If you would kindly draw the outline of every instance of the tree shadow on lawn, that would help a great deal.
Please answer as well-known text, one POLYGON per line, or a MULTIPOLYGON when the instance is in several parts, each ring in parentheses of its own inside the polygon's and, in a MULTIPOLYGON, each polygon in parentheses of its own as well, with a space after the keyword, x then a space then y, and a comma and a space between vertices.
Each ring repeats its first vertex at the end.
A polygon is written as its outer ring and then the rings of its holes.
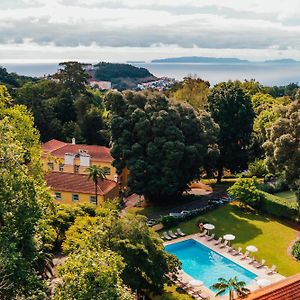
MULTIPOLYGON (((240 243, 244 244, 258 236, 264 232, 261 229, 248 221, 247 222, 248 214, 250 217, 250 213, 238 213, 239 218, 236 216, 235 209, 222 217, 225 219, 221 220, 216 216, 212 215, 211 218, 208 213, 206 217, 213 225, 214 223, 216 227, 214 231, 217 237, 222 237, 226 234, 232 234, 236 237, 233 243, 235 244, 240 243)), ((256 214, 252 215, 251 213, 251 220, 261 221, 263 222, 267 222, 269 220, 256 214)))

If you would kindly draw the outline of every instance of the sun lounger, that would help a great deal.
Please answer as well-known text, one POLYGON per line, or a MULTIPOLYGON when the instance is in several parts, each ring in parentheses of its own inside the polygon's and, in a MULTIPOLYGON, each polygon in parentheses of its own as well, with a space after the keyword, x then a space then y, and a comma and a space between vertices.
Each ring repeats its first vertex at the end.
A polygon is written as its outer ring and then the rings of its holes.
POLYGON ((236 250, 234 249, 231 253, 232 255, 236 256, 240 254, 241 254, 242 247, 239 247, 238 250, 236 250))
POLYGON ((208 236, 207 240, 210 241, 214 239, 215 234, 214 233, 210 236, 208 236))
POLYGON ((214 245, 217 245, 221 243, 222 239, 221 237, 216 241, 215 240, 214 245))
POLYGON ((202 233, 201 232, 199 236, 202 237, 206 235, 207 234, 207 230, 204 230, 202 233))
POLYGON ((247 258, 249 254, 249 251, 246 251, 244 255, 240 258, 242 260, 247 258))
POLYGON ((168 232, 163 232, 163 237, 167 240, 171 240, 172 238, 166 233, 168 232))
POLYGON ((260 263, 255 264, 255 265, 256 268, 260 268, 264 266, 265 266, 266 260, 264 259, 262 259, 260 263))
POLYGON ((256 261, 255 257, 250 258, 250 261, 247 263, 251 264, 254 264, 256 261))
POLYGON ((234 248, 230 246, 228 246, 228 248, 227 252, 230 253, 235 250, 234 249, 234 248))
POLYGON ((169 236, 174 239, 177 238, 177 234, 176 236, 172 231, 173 230, 169 230, 168 233, 169 236))
POLYGON ((272 265, 272 267, 271 268, 267 270, 267 274, 270 275, 276 273, 276 265, 272 265))
POLYGON ((183 231, 179 228, 177 228, 177 233, 181 236, 185 236, 186 234, 182 232, 183 231))
POLYGON ((220 248, 225 248, 227 246, 228 242, 228 240, 227 240, 218 247, 220 248))

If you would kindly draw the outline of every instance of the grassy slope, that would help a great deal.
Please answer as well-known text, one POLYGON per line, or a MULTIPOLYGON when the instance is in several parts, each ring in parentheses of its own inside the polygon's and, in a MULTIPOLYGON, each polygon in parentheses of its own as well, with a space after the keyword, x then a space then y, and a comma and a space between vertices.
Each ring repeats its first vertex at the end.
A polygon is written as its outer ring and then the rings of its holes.
POLYGON ((295 193, 291 191, 282 191, 284 192, 275 193, 274 195, 285 199, 289 201, 294 202, 296 203, 297 201, 295 193))
MULTIPOLYGON (((266 258, 268 265, 276 264, 280 273, 287 276, 300 272, 300 264, 291 258, 288 253, 288 248, 291 242, 297 238, 297 230, 292 228, 284 222, 272 219, 272 218, 242 209, 235 205, 225 205, 202 216, 216 226, 215 232, 217 236, 223 236, 224 234, 231 233, 235 235, 236 239, 232 244, 237 247, 242 246, 243 250, 247 245, 254 244, 259 250, 256 255, 258 259, 266 258)), ((189 221, 181 223, 178 227, 188 234, 199 232, 196 226, 196 222, 199 217, 197 217, 189 221)))

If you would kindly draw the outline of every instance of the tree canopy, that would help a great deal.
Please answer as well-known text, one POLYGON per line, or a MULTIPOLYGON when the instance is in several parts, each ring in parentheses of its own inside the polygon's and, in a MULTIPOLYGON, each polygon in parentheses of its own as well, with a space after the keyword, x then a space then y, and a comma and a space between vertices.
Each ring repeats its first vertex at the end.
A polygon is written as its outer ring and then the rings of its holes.
POLYGON ((275 174, 279 172, 283 174, 287 182, 296 193, 297 198, 300 204, 300 168, 299 170, 300 162, 300 93, 298 92, 295 101, 288 106, 282 106, 279 112, 280 116, 272 126, 267 141, 263 144, 267 157, 267 163, 269 170, 275 174))
POLYGON ((37 242, 42 240, 39 230, 39 223, 45 212, 49 210, 50 196, 43 181, 40 157, 39 135, 33 124, 33 119, 24 106, 11 106, 12 100, 4 86, 0 86, 0 167, 1 171, 0 182, 0 256, 4 259, 0 261, 1 276, 7 281, 7 285, 0 291, 1 299, 14 299, 18 297, 22 299, 44 299, 46 295, 44 284, 39 275, 43 272, 43 267, 40 263, 44 245, 37 242))
POLYGON ((227 168, 233 172, 242 170, 247 168, 248 156, 248 149, 250 142, 251 135, 253 127, 254 113, 250 98, 243 90, 238 82, 223 82, 214 86, 208 98, 208 108, 214 120, 220 126, 220 133, 218 137, 218 145, 220 150, 220 154, 217 165, 218 169, 218 181, 220 181, 223 173, 223 167, 227 168))
POLYGON ((218 127, 212 120, 209 114, 203 111, 198 114, 191 106, 180 103, 174 103, 161 94, 155 93, 127 92, 123 94, 112 92, 107 95, 105 100, 111 110, 112 117, 111 126, 113 145, 111 153, 114 158, 114 165, 120 173, 125 166, 129 169, 129 175, 128 184, 132 191, 138 194, 143 195, 150 201, 166 201, 178 196, 186 189, 191 181, 199 177, 200 169, 204 164, 205 158, 216 152, 215 143, 218 131, 218 127))

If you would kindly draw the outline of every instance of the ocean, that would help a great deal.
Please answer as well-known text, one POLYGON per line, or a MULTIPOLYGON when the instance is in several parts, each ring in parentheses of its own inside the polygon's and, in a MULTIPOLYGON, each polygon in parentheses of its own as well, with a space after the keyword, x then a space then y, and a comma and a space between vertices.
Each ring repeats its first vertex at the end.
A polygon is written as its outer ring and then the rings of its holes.
MULTIPOLYGON (((294 82, 300 82, 300 63, 296 64, 270 63, 234 63, 226 64, 204 63, 136 63, 133 65, 140 67, 144 67, 157 77, 161 77, 165 76, 174 78, 179 80, 188 75, 196 75, 201 78, 209 81, 213 85, 221 81, 234 80, 255 79, 264 85, 270 86, 275 85, 285 85, 294 82)), ((22 64, 18 63, 2 63, 1 66, 6 67, 9 72, 15 72, 22 75, 34 76, 39 77, 56 72, 59 64, 53 63, 26 63, 22 64)))

